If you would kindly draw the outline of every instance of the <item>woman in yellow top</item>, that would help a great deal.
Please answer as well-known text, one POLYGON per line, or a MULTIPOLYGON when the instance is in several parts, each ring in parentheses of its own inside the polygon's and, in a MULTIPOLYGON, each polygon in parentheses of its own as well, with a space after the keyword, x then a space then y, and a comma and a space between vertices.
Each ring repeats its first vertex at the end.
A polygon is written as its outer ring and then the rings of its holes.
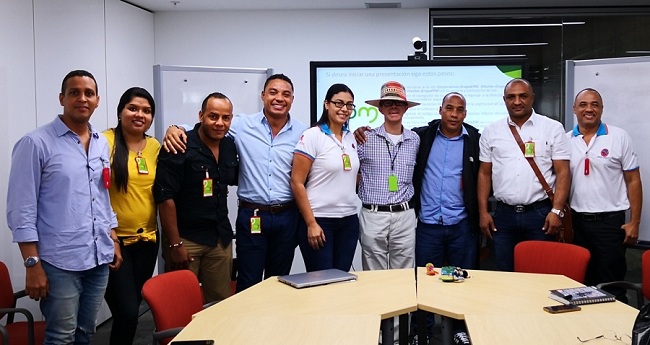
POLYGON ((157 238, 156 205, 153 198, 152 189, 156 172, 156 165, 160 144, 153 138, 145 134, 152 124, 155 111, 155 104, 152 96, 144 88, 134 87, 127 90, 122 96, 117 107, 118 125, 113 129, 108 129, 103 133, 108 140, 111 151, 111 184, 109 189, 111 204, 117 215, 118 223, 117 232, 124 260, 119 270, 110 272, 105 298, 113 316, 110 344, 115 345, 132 344, 137 327, 142 286, 152 275, 157 258, 158 247, 157 238))

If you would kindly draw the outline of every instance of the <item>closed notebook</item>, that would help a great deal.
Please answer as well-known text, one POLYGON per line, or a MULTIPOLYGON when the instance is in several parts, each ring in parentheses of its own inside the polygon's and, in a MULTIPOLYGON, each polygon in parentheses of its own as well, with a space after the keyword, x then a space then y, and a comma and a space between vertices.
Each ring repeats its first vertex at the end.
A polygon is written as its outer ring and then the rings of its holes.
POLYGON ((323 285, 339 282, 356 280, 357 275, 336 269, 326 269, 328 270, 323 270, 304 273, 280 276, 278 278, 279 281, 297 288, 302 288, 323 285))
POLYGON ((582 305, 587 304, 610 302, 615 302, 615 296, 603 290, 593 286, 589 286, 587 287, 581 287, 550 290, 549 298, 553 299, 564 304, 582 305))

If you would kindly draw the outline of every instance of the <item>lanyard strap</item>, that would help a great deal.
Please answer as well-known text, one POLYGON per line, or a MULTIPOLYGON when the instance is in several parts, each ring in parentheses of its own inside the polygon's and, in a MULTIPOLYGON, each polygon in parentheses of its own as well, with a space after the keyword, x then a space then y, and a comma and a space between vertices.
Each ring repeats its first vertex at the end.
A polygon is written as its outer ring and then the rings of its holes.
POLYGON ((384 138, 386 143, 388 153, 391 164, 391 171, 395 170, 394 169, 394 163, 398 154, 400 148, 402 143, 401 140, 396 146, 396 148, 394 156, 392 155, 391 154, 390 149, 390 145, 388 139, 384 138))

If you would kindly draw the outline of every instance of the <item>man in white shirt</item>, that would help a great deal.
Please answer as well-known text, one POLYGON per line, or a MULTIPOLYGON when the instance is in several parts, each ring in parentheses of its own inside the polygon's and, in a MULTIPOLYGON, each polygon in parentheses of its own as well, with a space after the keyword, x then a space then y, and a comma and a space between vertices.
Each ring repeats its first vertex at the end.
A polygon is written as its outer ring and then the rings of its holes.
MULTIPOLYGON (((626 245, 636 244, 638 236, 642 205, 642 186, 638 161, 629 136, 623 129, 603 123, 601 119, 604 107, 602 98, 598 91, 589 88, 581 91, 575 97, 573 108, 578 123, 567 135, 569 139, 571 151, 570 165, 572 180, 570 195, 570 202, 573 212, 573 220, 575 236, 574 243, 590 250, 591 256, 585 279, 586 285, 595 285, 605 282, 623 280, 627 269, 625 255, 626 245), (629 208, 631 218, 626 222, 626 212, 629 208)), ((618 299, 626 301, 624 289, 611 289, 618 299)))
POLYGON ((533 105, 535 96, 529 82, 523 79, 514 79, 506 84, 503 98, 509 114, 507 118, 499 120, 486 127, 480 139, 480 165, 478 179, 478 201, 481 231, 488 237, 493 238, 497 269, 511 272, 514 268, 514 248, 517 243, 526 240, 552 240, 554 234, 562 224, 562 211, 568 195, 570 182, 569 163, 570 154, 563 126, 557 121, 534 112, 533 105), (554 190, 555 198, 551 202, 525 156, 532 158, 537 164, 549 186, 554 190), (497 204, 493 216, 488 213, 488 199, 492 188, 497 204), (515 127, 526 147, 526 156, 519 146, 510 129, 510 125, 515 127))

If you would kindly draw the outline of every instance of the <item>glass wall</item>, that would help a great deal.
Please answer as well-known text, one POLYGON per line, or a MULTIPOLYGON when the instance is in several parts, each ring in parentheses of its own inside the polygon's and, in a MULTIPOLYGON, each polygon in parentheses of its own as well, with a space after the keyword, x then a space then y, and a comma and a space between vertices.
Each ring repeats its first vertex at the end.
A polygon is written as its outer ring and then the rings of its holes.
POLYGON ((650 7, 636 7, 623 9, 607 9, 609 8, 494 10, 471 10, 445 11, 431 10, 430 58, 434 60, 438 58, 456 58, 479 57, 493 58, 506 57, 526 57, 529 63, 528 78, 533 86, 536 97, 534 107, 537 112, 564 122, 564 81, 566 60, 581 60, 620 57, 650 56, 650 7))

